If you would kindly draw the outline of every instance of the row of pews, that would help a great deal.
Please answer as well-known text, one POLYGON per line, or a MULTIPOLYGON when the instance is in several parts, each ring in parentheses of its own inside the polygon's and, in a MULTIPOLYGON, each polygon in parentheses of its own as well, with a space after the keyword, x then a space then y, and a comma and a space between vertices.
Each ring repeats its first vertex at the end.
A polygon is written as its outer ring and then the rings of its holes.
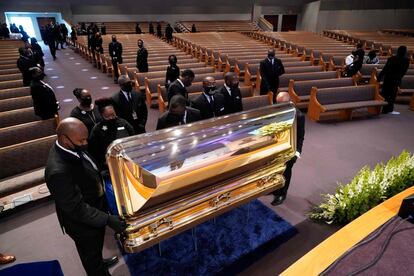
MULTIPOLYGON (((355 49, 355 44, 362 41, 360 40, 339 39, 306 32, 292 32, 284 33, 262 32, 246 33, 250 36, 280 48, 299 55, 305 56, 305 60, 309 60, 314 64, 318 64, 324 67, 328 71, 334 70, 341 71, 344 67, 345 58, 349 53, 355 49)), ((379 85, 377 81, 377 76, 385 65, 386 61, 390 56, 390 52, 385 51, 381 52, 386 56, 379 56, 379 64, 363 64, 362 68, 355 77, 356 83, 360 85, 368 84, 375 85, 379 85)), ((411 102, 411 107, 414 100, 414 64, 411 63, 408 70, 401 83, 397 99, 397 102, 406 103, 411 102)), ((293 92, 292 85, 290 85, 289 90, 293 99, 299 99, 293 92)), ((377 48, 369 48, 366 43, 365 48, 367 53, 371 49, 381 50, 377 48)), ((311 94, 300 95, 305 97, 306 100, 311 94)), ((347 115, 342 116, 347 118, 347 115)))
POLYGON ((4 210, 11 209, 21 204, 50 195, 44 181, 44 169, 50 148, 56 138, 55 132, 58 121, 58 118, 43 120, 34 114, 33 104, 30 92, 30 87, 24 87, 21 74, 17 67, 18 52, 18 48, 23 46, 22 40, 0 40, 0 158, 1 162, 0 179, 0 205, 4 207, 4 210))
MULTIPOLYGON (((97 67, 109 76, 114 77, 114 70, 118 70, 118 74, 128 74, 131 79, 134 80, 136 90, 145 93, 148 105, 154 107, 158 107, 160 113, 165 111, 168 104, 167 99, 167 91, 165 84, 166 71, 168 64, 168 56, 172 54, 176 55, 178 60, 177 64, 181 70, 188 69, 194 70, 195 78, 192 85, 187 88, 190 100, 193 99, 202 93, 202 82, 205 77, 212 76, 216 79, 216 87, 224 86, 224 74, 228 71, 219 70, 215 64, 209 64, 204 61, 198 56, 179 47, 174 43, 171 45, 152 35, 143 34, 141 35, 118 35, 117 38, 123 45, 123 63, 118 65, 118 68, 113 68, 109 55, 107 55, 110 36, 104 36, 104 54, 94 53, 87 49, 86 39, 82 39, 78 40, 76 47, 81 55, 82 55, 91 62, 95 62, 97 67), (149 71, 144 73, 137 71, 136 64, 137 40, 140 38, 144 40, 144 44, 149 53, 148 64, 149 62, 149 71)), ((241 92, 244 99, 245 110, 271 103, 271 96, 267 95, 254 97, 252 85, 245 85, 241 83, 241 92)), ((263 52, 267 52, 267 46, 263 45, 263 52)))
POLYGON ((237 32, 254 31, 258 31, 259 27, 252 22, 248 20, 234 21, 236 20, 230 20, 228 21, 178 21, 177 24, 184 27, 183 28, 184 31, 191 31, 193 23, 196 27, 197 32, 237 32))
POLYGON ((367 31, 345 30, 327 30, 322 33, 327 36, 335 39, 336 40, 349 42, 353 43, 358 42, 362 43, 368 48, 377 50, 384 55, 391 55, 396 54, 397 50, 399 46, 403 45, 407 46, 411 59, 414 52, 414 37, 410 37, 394 33, 383 32, 367 31))
MULTIPOLYGON (((109 34, 135 34, 136 30, 136 24, 139 23, 142 33, 149 33, 149 25, 151 22, 143 21, 142 22, 95 22, 99 29, 100 30, 102 25, 104 24, 106 28, 106 33, 109 34)), ((164 33, 167 23, 163 21, 160 22, 162 29, 162 33, 164 33)), ((155 33, 156 32, 157 22, 152 22, 154 28, 155 33)), ((88 26, 89 22, 88 23, 87 21, 86 26, 88 26)))

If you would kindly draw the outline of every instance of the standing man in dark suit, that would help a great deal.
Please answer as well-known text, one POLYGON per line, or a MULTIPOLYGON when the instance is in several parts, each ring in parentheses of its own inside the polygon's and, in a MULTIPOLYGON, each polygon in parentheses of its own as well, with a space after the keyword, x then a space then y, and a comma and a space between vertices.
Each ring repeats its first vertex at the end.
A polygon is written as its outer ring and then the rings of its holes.
MULTIPOLYGON (((292 174, 292 168, 296 161, 301 155, 304 138, 305 132, 305 117, 302 112, 298 109, 296 109, 297 131, 297 137, 296 152, 294 157, 286 163, 286 168, 283 174, 285 178, 285 186, 282 188, 273 192, 274 200, 270 203, 274 206, 282 204, 286 198, 287 192, 289 187, 292 174)), ((276 98, 276 103, 283 103, 290 102, 290 95, 286 92, 280 92, 276 98)))
POLYGON ((170 24, 167 24, 167 26, 165 30, 165 36, 168 43, 170 43, 172 41, 173 35, 173 31, 174 31, 170 24))
POLYGON ((136 23, 135 30, 135 34, 141 34, 142 32, 141 28, 140 27, 139 23, 136 23))
POLYGON ((46 37, 46 41, 45 43, 49 46, 50 52, 54 61, 56 58, 56 49, 55 40, 56 40, 55 36, 54 25, 52 21, 46 26, 46 31, 45 35, 46 37))
POLYGON ((384 79, 381 94, 385 99, 388 104, 384 106, 382 112, 397 115, 401 113, 394 111, 394 104, 398 90, 398 86, 399 86, 403 77, 406 73, 409 67, 409 60, 407 56, 407 46, 400 46, 397 51, 396 55, 389 58, 388 59, 384 67, 380 73, 378 77, 378 81, 384 79))
POLYGON ((188 95, 186 87, 187 87, 191 86, 193 79, 194 81, 195 76, 194 72, 189 69, 185 69, 187 70, 182 71, 180 77, 169 85, 167 97, 168 97, 168 103, 172 98, 172 97, 176 95, 180 95, 184 97, 186 99, 188 99, 188 95))
POLYGON ((101 33, 102 35, 106 35, 106 27, 104 21, 101 25, 101 33))
POLYGON ((262 80, 260 90, 260 95, 266 95, 269 91, 273 92, 273 102, 276 102, 276 98, 277 92, 279 85, 279 77, 285 73, 284 67, 280 59, 275 57, 275 51, 273 48, 268 50, 268 57, 260 62, 260 73, 262 80))
POLYGON ((206 77, 203 81, 203 93, 191 102, 191 107, 192 107, 200 111, 200 115, 202 120, 206 119, 221 116, 224 112, 224 98, 221 93, 216 93, 216 85, 214 77, 206 77))
POLYGON ((121 43, 117 41, 116 35, 112 35, 112 41, 113 42, 109 43, 109 52, 111 59, 113 68, 114 76, 114 83, 117 83, 119 77, 118 64, 122 64, 122 51, 123 51, 121 43))
POLYGON ((199 110, 186 106, 187 102, 186 98, 180 95, 175 95, 171 100, 169 104, 169 110, 162 114, 158 120, 156 129, 158 130, 176 126, 191 123, 197 121, 201 119, 199 110))
POLYGON ((145 127, 147 120, 148 112, 145 100, 145 96, 140 92, 133 91, 133 86, 132 82, 127 75, 121 75, 118 80, 121 90, 112 97, 116 114, 121 118, 125 120, 132 125, 136 134, 146 133, 145 127))
POLYGON ((163 37, 162 36, 162 28, 160 22, 157 22, 157 26, 156 29, 157 33, 156 33, 159 38, 163 37))
POLYGON ((149 34, 152 34, 153 36, 154 32, 154 27, 151 21, 149 24, 149 34))
POLYGON ((102 179, 95 162, 86 151, 87 147, 88 131, 82 122, 75 118, 66 118, 60 122, 57 128, 57 140, 50 151, 45 171, 45 180, 48 188, 56 204, 56 213, 61 227, 74 241, 83 266, 88 275, 109 275, 108 267, 118 261, 118 256, 103 260, 102 253, 106 224, 118 233, 125 230, 126 224, 119 216, 107 214, 107 204, 104 193, 102 179))
POLYGON ((136 62, 137 69, 142 73, 143 72, 148 72, 148 52, 146 48, 144 47, 144 43, 142 39, 138 39, 138 48, 136 62))
POLYGON ((54 118, 58 113, 59 108, 60 108, 55 96, 55 94, 51 86, 44 82, 43 83, 44 73, 39 67, 35 67, 31 69, 32 78, 31 87, 31 94, 33 102, 34 111, 36 115, 40 117, 44 120, 54 118))
POLYGON ((168 90, 169 85, 173 82, 179 78, 180 73, 180 69, 177 65, 177 57, 174 55, 170 55, 168 59, 169 63, 169 66, 167 67, 166 76, 165 86, 168 90))
POLYGON ((224 77, 225 82, 223 87, 216 91, 221 94, 224 99, 224 114, 229 114, 239 112, 243 110, 242 100, 242 96, 239 87, 239 79, 236 74, 232 72, 227 72, 224 77))

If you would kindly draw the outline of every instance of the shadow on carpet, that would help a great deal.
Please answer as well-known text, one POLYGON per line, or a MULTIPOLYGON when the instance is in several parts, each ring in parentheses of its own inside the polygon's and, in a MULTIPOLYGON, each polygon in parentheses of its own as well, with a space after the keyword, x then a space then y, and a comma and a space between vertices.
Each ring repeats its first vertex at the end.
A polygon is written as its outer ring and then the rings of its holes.
MULTIPOLYGON (((131 275, 196 275, 235 274, 295 235, 297 231, 294 227, 277 215, 274 211, 267 207, 258 200, 255 200, 219 216, 215 220, 211 220, 197 226, 193 229, 184 232, 160 243, 141 252, 132 254, 125 254, 124 258, 131 275)), ((110 180, 106 179, 105 188, 109 206, 112 213, 117 213, 116 205, 112 187, 110 180)))

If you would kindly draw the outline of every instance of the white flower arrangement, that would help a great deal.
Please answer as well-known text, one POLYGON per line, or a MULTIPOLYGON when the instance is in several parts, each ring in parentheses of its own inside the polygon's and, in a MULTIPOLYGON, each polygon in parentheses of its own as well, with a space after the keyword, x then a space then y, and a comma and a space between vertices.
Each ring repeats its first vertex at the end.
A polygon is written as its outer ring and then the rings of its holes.
POLYGON ((385 200, 406 189, 414 184, 414 155, 404 150, 397 158, 393 157, 385 164, 377 164, 375 168, 371 171, 368 165, 362 168, 349 184, 343 185, 339 183, 339 187, 334 195, 327 194, 323 196, 324 202, 314 208, 309 215, 311 219, 325 222, 329 224, 334 223, 344 224, 349 222, 356 218, 385 200))

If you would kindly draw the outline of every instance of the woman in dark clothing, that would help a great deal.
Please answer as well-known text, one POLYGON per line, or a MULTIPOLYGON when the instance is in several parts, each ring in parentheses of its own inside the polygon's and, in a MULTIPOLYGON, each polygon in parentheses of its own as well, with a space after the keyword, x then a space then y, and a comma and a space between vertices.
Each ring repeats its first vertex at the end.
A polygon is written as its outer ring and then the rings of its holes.
POLYGON ((81 88, 77 88, 72 92, 78 100, 80 104, 71 111, 70 116, 76 118, 80 120, 84 123, 87 128, 89 133, 91 133, 92 128, 98 123, 102 120, 99 112, 96 106, 92 102, 92 98, 90 93, 88 90, 81 88))
POLYGON ((102 121, 95 125, 90 134, 88 151, 96 160, 101 171, 107 170, 105 155, 108 147, 114 140, 134 135, 134 130, 132 126, 125 120, 117 117, 115 110, 113 106, 113 102, 111 98, 103 98, 95 101, 95 105, 97 106, 99 111, 102 118, 102 121))
POLYGON ((102 46, 103 42, 103 40, 101 35, 98 31, 95 35, 95 38, 93 42, 94 42, 93 44, 95 48, 95 52, 96 50, 97 52, 102 54, 104 51, 102 46))
POLYGON ((175 64, 177 64, 177 57, 174 55, 170 55, 169 58, 169 64, 170 64, 167 68, 166 76, 165 87, 168 88, 170 84, 170 83, 174 82, 178 78, 180 74, 180 71, 179 67, 175 64))

